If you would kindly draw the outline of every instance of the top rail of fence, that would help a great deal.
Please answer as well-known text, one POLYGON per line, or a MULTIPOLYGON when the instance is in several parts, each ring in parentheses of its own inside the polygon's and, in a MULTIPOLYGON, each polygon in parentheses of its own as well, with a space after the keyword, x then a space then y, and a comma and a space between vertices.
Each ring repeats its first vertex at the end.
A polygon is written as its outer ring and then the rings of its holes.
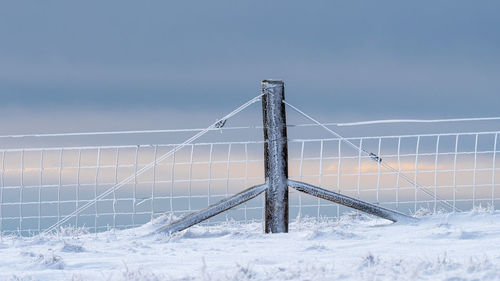
MULTIPOLYGON (((327 141, 350 140, 357 140, 362 139, 366 140, 373 139, 395 139, 400 138, 433 137, 458 136, 467 136, 500 134, 500 131, 481 131, 479 132, 465 132, 443 133, 413 134, 389 135, 365 136, 360 136, 344 137, 340 138, 336 137, 330 138, 289 138, 289 142, 310 142, 327 141)), ((47 151, 51 151, 63 149, 66 150, 83 150, 106 149, 117 149, 115 148, 123 149, 130 148, 163 147, 174 147, 182 145, 181 143, 171 143, 167 144, 151 144, 129 145, 105 145, 101 146, 97 145, 87 146, 68 146, 46 147, 13 148, 0 148, 0 152, 41 151, 39 150, 47 151)), ((263 140, 258 140, 254 141, 234 141, 212 142, 203 142, 193 143, 189 145, 199 146, 214 145, 243 144, 262 144, 266 142, 263 140)))
MULTIPOLYGON (((192 128, 170 129, 148 130, 136 130, 114 131, 86 132, 45 133, 19 134, 0 135, 0 139, 19 138, 38 138, 61 137, 97 136, 108 135, 122 135, 145 134, 183 133, 191 132, 212 131, 238 130, 255 129, 263 129, 263 126, 235 126, 231 127, 221 126, 222 127, 202 128, 192 128)), ((476 118, 463 118, 441 119, 388 119, 338 123, 340 122, 330 122, 322 123, 322 125, 327 126, 347 127, 352 126, 359 126, 404 123, 443 123, 466 122, 489 121, 496 121, 500 120, 500 117, 480 117, 476 118)), ((305 123, 301 124, 289 124, 286 126, 290 128, 299 127, 315 127, 322 126, 315 123, 305 123)))

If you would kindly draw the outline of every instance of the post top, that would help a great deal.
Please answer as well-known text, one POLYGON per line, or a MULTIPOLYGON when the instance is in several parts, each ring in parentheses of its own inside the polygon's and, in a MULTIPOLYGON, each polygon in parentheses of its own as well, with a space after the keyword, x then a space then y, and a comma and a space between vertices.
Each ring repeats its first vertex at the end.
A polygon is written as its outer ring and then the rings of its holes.
POLYGON ((284 84, 283 80, 282 80, 266 79, 262 81, 263 85, 264 83, 267 84, 284 84))

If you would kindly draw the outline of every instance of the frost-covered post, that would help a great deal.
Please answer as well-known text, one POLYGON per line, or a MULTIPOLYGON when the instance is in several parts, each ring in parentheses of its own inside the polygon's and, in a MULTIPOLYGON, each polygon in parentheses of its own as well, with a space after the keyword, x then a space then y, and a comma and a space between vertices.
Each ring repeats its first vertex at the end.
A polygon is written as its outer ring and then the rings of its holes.
POLYGON ((283 102, 284 98, 284 82, 275 80, 264 80, 262 83, 262 91, 263 95, 262 102, 263 114, 264 136, 265 143, 264 148, 265 177, 268 188, 265 193, 265 233, 281 233, 288 232, 288 159, 286 119, 285 106, 283 102))

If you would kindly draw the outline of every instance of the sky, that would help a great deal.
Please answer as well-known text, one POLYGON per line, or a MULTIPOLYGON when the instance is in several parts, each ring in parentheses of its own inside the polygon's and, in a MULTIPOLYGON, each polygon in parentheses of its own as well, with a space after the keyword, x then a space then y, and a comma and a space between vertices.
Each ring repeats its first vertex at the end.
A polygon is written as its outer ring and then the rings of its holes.
MULTIPOLYGON (((500 22, 498 1, 452 1, 199 1, 1 1, 0 6, 0 134, 156 129, 206 126, 259 93, 261 80, 271 78, 285 80, 287 100, 325 122, 352 121, 392 118, 449 118, 497 116, 500 102, 500 22)), ((244 116, 253 120, 260 111, 258 107, 244 116)))

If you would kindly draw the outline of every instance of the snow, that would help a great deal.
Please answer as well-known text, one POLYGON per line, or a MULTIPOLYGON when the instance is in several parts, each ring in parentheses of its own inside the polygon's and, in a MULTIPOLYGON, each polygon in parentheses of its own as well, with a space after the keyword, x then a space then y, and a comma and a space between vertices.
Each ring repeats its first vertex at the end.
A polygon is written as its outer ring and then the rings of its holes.
POLYGON ((47 235, 32 237, 2 237, 0 244, 0 280, 142 280, 358 280, 500 280, 500 211, 477 210, 466 213, 423 215, 418 222, 392 224, 388 221, 354 213, 346 214, 338 220, 300 219, 290 224, 290 234, 262 234, 262 223, 251 223, 243 224, 232 222, 210 226, 196 226, 172 236, 150 233, 168 218, 163 217, 139 228, 95 234, 90 234, 81 229, 66 228, 56 235, 47 235))

